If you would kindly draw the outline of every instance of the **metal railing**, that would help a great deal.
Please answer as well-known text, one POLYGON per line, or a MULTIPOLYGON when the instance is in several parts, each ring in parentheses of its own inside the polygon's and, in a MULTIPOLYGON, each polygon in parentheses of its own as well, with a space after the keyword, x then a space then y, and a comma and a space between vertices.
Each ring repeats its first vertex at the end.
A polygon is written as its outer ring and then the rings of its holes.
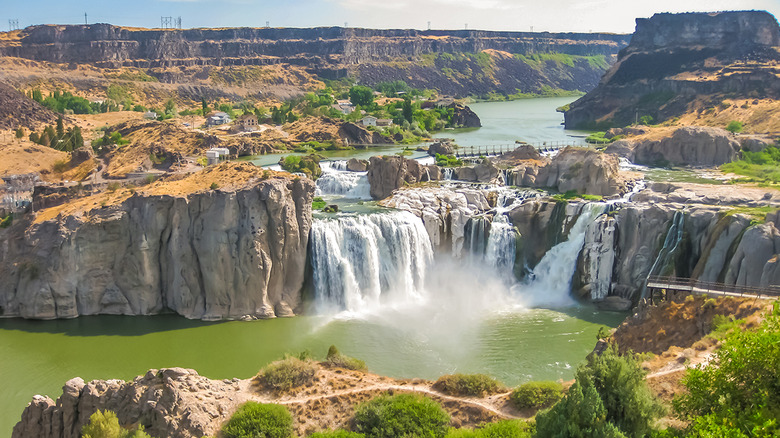
POLYGON ((542 152, 559 150, 570 146, 585 147, 590 146, 585 142, 561 141, 550 141, 548 142, 522 143, 470 146, 460 146, 455 152, 455 156, 459 158, 463 157, 494 156, 514 151, 517 148, 525 145, 529 145, 542 152))
POLYGON ((776 285, 764 286, 749 286, 731 285, 722 283, 702 281, 688 278, 656 276, 651 276, 647 278, 646 287, 654 289, 664 289, 668 291, 683 292, 694 294, 704 294, 741 297, 770 298, 775 299, 780 298, 780 286, 776 285))

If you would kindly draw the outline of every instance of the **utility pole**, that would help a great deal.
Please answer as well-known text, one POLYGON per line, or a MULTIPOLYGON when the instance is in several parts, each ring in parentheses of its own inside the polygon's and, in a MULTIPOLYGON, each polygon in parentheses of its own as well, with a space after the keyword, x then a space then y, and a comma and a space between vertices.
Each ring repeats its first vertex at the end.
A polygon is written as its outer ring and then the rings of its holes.
POLYGON ((19 28, 19 20, 17 19, 10 19, 8 20, 9 26, 9 31, 18 30, 19 28))
POLYGON ((344 28, 348 28, 348 22, 344 22, 344 28))
POLYGON ((429 21, 427 22, 428 26, 428 29, 430 32, 431 28, 431 21, 429 21))
POLYGON ((266 21, 266 26, 265 26, 266 28, 270 27, 270 21, 266 21))
POLYGON ((85 18, 85 25, 88 25, 87 13, 85 12, 84 16, 85 18))

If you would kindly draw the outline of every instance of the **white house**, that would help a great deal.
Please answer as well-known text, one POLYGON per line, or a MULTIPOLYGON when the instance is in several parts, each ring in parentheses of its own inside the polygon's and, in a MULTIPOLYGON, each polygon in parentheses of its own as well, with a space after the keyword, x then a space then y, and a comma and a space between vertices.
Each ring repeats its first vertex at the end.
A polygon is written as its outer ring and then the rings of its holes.
POLYGON ((362 118, 361 123, 365 126, 377 126, 377 118, 369 115, 362 118))
POLYGON ((151 120, 156 120, 158 117, 157 113, 152 111, 148 111, 143 115, 144 119, 151 120))
POLYGON ((221 157, 227 157, 230 153, 227 148, 212 148, 206 151, 207 164, 210 165, 216 164, 220 161, 221 157))
POLYGON ((209 126, 216 126, 230 123, 231 120, 228 114, 223 112, 216 112, 207 118, 206 125, 209 126))
POLYGON ((337 110, 346 115, 351 114, 355 109, 354 105, 348 100, 338 100, 332 107, 337 110))

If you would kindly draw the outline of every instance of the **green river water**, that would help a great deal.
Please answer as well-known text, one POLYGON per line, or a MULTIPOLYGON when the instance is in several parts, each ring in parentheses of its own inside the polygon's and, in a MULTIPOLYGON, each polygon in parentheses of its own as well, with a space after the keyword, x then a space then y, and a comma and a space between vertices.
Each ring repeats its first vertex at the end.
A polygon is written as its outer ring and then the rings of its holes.
MULTIPOLYGON (((370 371, 394 377, 417 377, 433 379, 450 372, 480 372, 492 375, 510 386, 534 379, 571 379, 576 367, 593 348, 599 327, 618 325, 626 315, 600 312, 587 306, 553 310, 494 305, 490 312, 477 313, 464 303, 433 303, 427 308, 409 312, 391 309, 378 314, 339 319, 311 316, 248 322, 201 322, 170 315, 147 317, 99 316, 57 321, 31 321, 0 318, 0 436, 7 436, 34 394, 43 394, 57 398, 65 381, 76 376, 86 379, 129 379, 150 369, 175 366, 191 368, 210 378, 251 377, 261 367, 289 352, 296 353, 308 348, 317 356, 324 356, 329 345, 335 344, 345 353, 365 360, 370 371)), ((479 103, 471 106, 482 118, 485 127, 479 130, 446 132, 442 135, 466 144, 523 139, 527 141, 565 139, 568 135, 560 125, 563 117, 553 109, 575 99, 557 98, 498 103, 479 103)), ((485 291, 477 289, 459 292, 461 296, 479 297, 485 291)), ((278 155, 257 160, 267 160, 278 161, 278 155)))

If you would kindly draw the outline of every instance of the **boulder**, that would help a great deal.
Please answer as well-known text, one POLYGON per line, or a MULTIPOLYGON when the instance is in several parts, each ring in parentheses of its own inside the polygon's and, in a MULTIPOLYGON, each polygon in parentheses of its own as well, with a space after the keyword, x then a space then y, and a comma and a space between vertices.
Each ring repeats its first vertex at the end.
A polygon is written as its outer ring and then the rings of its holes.
POLYGON ((455 151, 453 145, 448 142, 435 142, 429 146, 427 151, 428 155, 432 156, 436 156, 437 154, 446 155, 453 155, 455 151))
POLYGON ((364 172, 368 170, 369 160, 363 160, 355 158, 350 158, 346 164, 346 170, 353 172, 364 172))
POLYGON ((84 162, 95 158, 95 153, 91 146, 83 146, 71 152, 71 165, 75 166, 84 162))
POLYGON ((619 174, 619 161, 617 157, 587 148, 567 147, 556 155, 548 165, 539 168, 535 183, 537 187, 555 187, 559 192, 576 191, 576 193, 609 196, 621 193, 626 190, 626 183, 619 174))
POLYGON ((633 306, 632 300, 616 296, 609 296, 601 300, 596 302, 597 307, 599 310, 621 312, 625 312, 630 310, 633 306))
POLYGON ((481 127, 481 121, 476 113, 475 113, 467 106, 457 103, 453 103, 448 106, 453 109, 452 124, 459 127, 469 128, 472 127, 481 127))
POLYGON ((417 161, 400 156, 382 156, 380 157, 371 157, 369 162, 368 179, 370 186, 370 193, 373 199, 383 199, 391 195, 393 191, 407 184, 413 184, 421 182, 441 179, 441 172, 438 166, 432 165, 426 166, 421 164, 417 161))
POLYGON ((748 151, 752 152, 756 152, 763 151, 767 147, 771 146, 775 146, 776 143, 774 139, 769 137, 756 135, 741 135, 736 138, 739 142, 742 149, 748 151))

